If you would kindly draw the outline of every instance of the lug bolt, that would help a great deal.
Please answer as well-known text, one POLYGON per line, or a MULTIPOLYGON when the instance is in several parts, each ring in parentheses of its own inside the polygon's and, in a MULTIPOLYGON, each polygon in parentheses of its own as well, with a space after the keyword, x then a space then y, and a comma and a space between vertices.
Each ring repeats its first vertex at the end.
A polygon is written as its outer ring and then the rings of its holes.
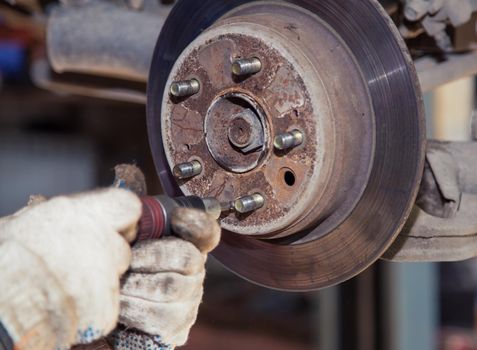
POLYGON ((176 97, 185 97, 193 95, 199 92, 200 88, 200 84, 198 80, 194 79, 190 79, 192 80, 179 81, 171 83, 170 91, 171 95, 175 96, 176 97))
POLYGON ((229 122, 228 135, 229 142, 242 153, 247 154, 263 146, 264 142, 264 132, 263 127, 256 113, 248 108, 232 116, 229 122))
POLYGON ((293 130, 293 131, 277 135, 274 140, 274 147, 278 150, 285 150, 293 148, 302 144, 303 142, 303 134, 301 131, 297 130, 293 130))
POLYGON ((257 193, 252 195, 246 196, 239 198, 235 201, 233 205, 235 210, 238 212, 243 214, 251 212, 263 207, 265 200, 263 196, 257 193))
POLYGON ((176 165, 173 170, 173 175, 178 179, 186 179, 191 178, 198 175, 202 172, 202 166, 200 162, 195 160, 192 161, 176 165))
POLYGON ((257 58, 247 58, 243 59, 238 59, 233 62, 232 69, 233 74, 237 76, 251 75, 257 73, 262 69, 262 65, 261 61, 257 58))

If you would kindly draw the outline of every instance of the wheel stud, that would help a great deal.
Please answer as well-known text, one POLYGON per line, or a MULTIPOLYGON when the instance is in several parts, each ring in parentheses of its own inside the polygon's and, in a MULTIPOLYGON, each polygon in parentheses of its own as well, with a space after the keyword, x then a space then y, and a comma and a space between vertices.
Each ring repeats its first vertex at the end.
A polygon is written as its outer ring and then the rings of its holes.
POLYGON ((244 59, 238 59, 233 62, 232 69, 233 74, 237 76, 241 76, 250 75, 258 73, 262 69, 262 65, 261 61, 257 58, 246 58, 244 59))
POLYGON ((186 179, 194 177, 198 175, 202 172, 202 166, 200 162, 195 160, 193 160, 193 161, 176 165, 173 170, 173 175, 178 179, 186 179))
POLYGON ((277 135, 274 139, 274 146, 277 150, 281 150, 281 151, 290 149, 298 146, 302 144, 304 139, 303 134, 301 131, 297 130, 293 130, 293 131, 277 135))
POLYGON ((233 205, 235 210, 240 213, 243 214, 251 212, 263 207, 265 200, 263 196, 257 193, 252 195, 242 197, 235 200, 234 205, 233 205))
POLYGON ((190 79, 192 80, 179 81, 171 83, 170 91, 171 95, 175 96, 176 97, 185 97, 193 95, 199 92, 200 88, 200 84, 198 80, 194 79, 190 79))

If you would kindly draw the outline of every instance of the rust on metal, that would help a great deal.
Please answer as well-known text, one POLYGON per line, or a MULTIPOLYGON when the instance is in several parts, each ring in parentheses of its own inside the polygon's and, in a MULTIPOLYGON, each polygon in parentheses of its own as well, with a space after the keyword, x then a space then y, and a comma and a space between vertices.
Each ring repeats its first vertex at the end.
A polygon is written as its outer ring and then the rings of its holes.
MULTIPOLYGON (((256 193, 263 197, 263 207, 243 214, 227 210, 221 219, 223 229, 222 242, 213 254, 228 268, 251 281, 275 288, 293 290, 306 290, 330 286, 356 275, 379 258, 396 236, 411 211, 422 170, 425 133, 420 91, 411 59, 398 33, 376 1, 295 0, 275 2, 250 1, 182 0, 168 22, 157 49, 150 82, 148 123, 156 162, 162 176, 169 165, 199 159, 204 166, 205 174, 179 184, 182 193, 218 197, 227 209, 236 198, 256 193), (249 153, 239 152, 224 155, 250 167, 245 173, 229 169, 212 155, 209 146, 216 142, 230 148, 229 128, 216 126, 226 137, 211 138, 214 131, 205 121, 215 101, 231 94, 238 94, 264 115, 264 146, 249 153), (193 79, 201 82, 202 91, 186 100, 160 99, 164 92, 162 86, 169 86, 171 81, 193 79), (262 69, 252 76, 235 76, 232 71, 233 61, 250 57, 260 58, 262 69), (303 132, 304 142, 295 148, 279 150, 273 148, 274 136, 295 130, 303 132), (189 36, 181 32, 180 43, 175 43, 166 34, 175 32, 185 24, 191 29, 195 24, 199 29, 189 36), (162 69, 172 59, 177 60, 168 77, 162 69), (186 17, 192 7, 200 16, 186 17), (204 25, 203 18, 220 18, 204 25), (258 163, 249 162, 254 156, 258 163)), ((165 180, 170 195, 177 189, 165 180)))
POLYGON ((235 232, 274 238, 290 235, 320 222, 327 222, 316 236, 325 234, 351 210, 363 188, 367 177, 372 148, 372 113, 361 76, 347 50, 329 42, 338 55, 329 54, 325 58, 317 46, 306 46, 315 40, 316 22, 304 16, 290 29, 289 14, 278 13, 271 16, 267 14, 255 14, 253 19, 247 18, 249 26, 241 22, 245 17, 224 20, 222 24, 214 27, 184 53, 170 77, 172 81, 198 79, 203 87, 197 95, 178 101, 167 98, 164 124, 166 153, 171 164, 185 162, 195 155, 202 160, 204 169, 202 176, 180 184, 183 192, 203 196, 215 196, 222 202, 228 202, 247 194, 259 191, 266 199, 264 207, 250 215, 244 216, 230 213, 222 219, 223 227, 235 232), (261 70, 255 74, 242 77, 236 76, 232 70, 233 62, 248 57, 257 57, 261 63, 261 70), (300 131, 301 140, 289 148, 279 149, 274 146, 275 135, 300 131), (284 29, 284 35, 271 41, 267 39, 271 30, 284 29), (303 47, 299 50, 290 45, 299 35, 303 47), (325 63, 332 65, 340 62, 338 68, 330 67, 324 72, 318 68, 325 63), (343 87, 340 80, 347 78, 351 85, 343 87), (260 32, 255 31, 256 22, 260 24, 260 32), (250 148, 242 147, 249 142, 254 142, 250 148), (323 86, 323 79, 327 79, 327 86, 323 86), (180 123, 183 131, 176 129, 180 123))
POLYGON ((252 132, 252 128, 253 126, 242 117, 238 117, 233 119, 229 126, 228 131, 228 136, 230 141, 237 147, 244 147, 248 146, 251 142, 252 132))
POLYGON ((198 95, 176 103, 170 102, 169 124, 171 128, 167 148, 175 162, 185 161, 192 155, 198 155, 203 161, 204 175, 200 179, 188 181, 184 186, 187 193, 216 196, 222 202, 232 201, 240 196, 260 190, 266 198, 266 206, 253 215, 239 217, 233 212, 222 221, 234 227, 266 227, 269 223, 286 216, 295 203, 300 201, 309 184, 309 179, 315 174, 316 164, 317 142, 315 116, 310 96, 299 72, 295 70, 293 64, 260 38, 237 34, 223 34, 194 49, 184 60, 172 79, 182 80, 197 76, 203 87, 198 95), (274 152, 272 133, 276 130, 292 130, 298 128, 305 130, 310 142, 300 149, 285 155, 274 152), (237 57, 260 57, 263 68, 260 72, 239 82, 231 71, 232 62, 237 57), (283 179, 276 179, 281 168, 295 169, 296 179, 293 186, 287 185, 283 179), (263 144, 253 151, 244 153, 240 145, 256 139, 262 134, 263 144), (258 128, 242 118, 233 118, 251 110, 263 130, 254 133, 258 128), (287 192, 288 196, 286 202, 275 194, 287 192), (182 131, 177 129, 180 124, 182 131), (191 138, 188 131, 192 132, 191 138))
POLYGON ((263 142, 265 130, 265 117, 263 112, 259 106, 253 102, 252 98, 246 95, 238 93, 226 93, 213 101, 208 111, 204 121, 204 125, 206 132, 205 140, 207 145, 207 150, 214 159, 224 170, 236 173, 245 173, 255 168, 263 158, 265 150, 265 146, 263 142), (230 137, 231 126, 233 131, 234 122, 238 116, 243 121, 248 120, 248 129, 250 132, 250 142, 255 142, 259 140, 260 148, 253 152, 243 152, 243 147, 238 147, 230 137))

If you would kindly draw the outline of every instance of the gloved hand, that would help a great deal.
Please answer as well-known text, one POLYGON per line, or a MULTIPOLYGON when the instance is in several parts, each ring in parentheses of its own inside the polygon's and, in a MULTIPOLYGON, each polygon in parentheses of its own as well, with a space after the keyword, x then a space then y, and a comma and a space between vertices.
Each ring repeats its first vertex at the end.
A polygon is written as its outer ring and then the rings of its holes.
POLYGON ((177 237, 167 237, 157 241, 146 241, 136 244, 133 248, 132 261, 129 274, 125 276, 121 291, 121 300, 120 323, 126 326, 126 330, 118 330, 113 334, 114 348, 122 350, 139 350, 168 349, 175 346, 183 345, 186 341, 191 327, 196 319, 199 305, 202 299, 207 253, 216 247, 220 239, 220 228, 216 220, 205 213, 193 209, 178 208, 173 213, 171 221, 173 231, 177 237))
POLYGON ((0 278, 2 282, 0 293, 0 321, 15 343, 15 349, 33 349, 37 350, 66 349, 75 343, 85 343, 106 335, 116 326, 119 312, 119 278, 128 268, 131 255, 130 247, 125 238, 130 241, 135 235, 137 222, 142 212, 141 202, 133 193, 119 189, 108 189, 67 197, 58 197, 26 208, 16 214, 0 220, 0 278))

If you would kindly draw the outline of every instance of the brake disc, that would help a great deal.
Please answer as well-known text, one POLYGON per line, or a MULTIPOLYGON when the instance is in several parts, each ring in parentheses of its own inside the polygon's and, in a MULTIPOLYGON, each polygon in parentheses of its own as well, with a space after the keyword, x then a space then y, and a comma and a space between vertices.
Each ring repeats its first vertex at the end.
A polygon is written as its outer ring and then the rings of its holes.
POLYGON ((287 290, 311 290, 336 284, 356 275, 378 259, 395 238, 408 216, 414 202, 423 167, 425 136, 422 100, 413 63, 397 30, 380 5, 374 0, 333 0, 259 1, 183 0, 178 2, 162 30, 154 55, 148 87, 148 129, 152 152, 161 181, 168 195, 213 196, 226 203, 245 196, 262 200, 255 210, 247 213, 225 212, 221 219, 223 238, 213 255, 232 271, 249 280, 268 287, 287 290), (197 164, 191 177, 173 176, 171 168, 197 164))

